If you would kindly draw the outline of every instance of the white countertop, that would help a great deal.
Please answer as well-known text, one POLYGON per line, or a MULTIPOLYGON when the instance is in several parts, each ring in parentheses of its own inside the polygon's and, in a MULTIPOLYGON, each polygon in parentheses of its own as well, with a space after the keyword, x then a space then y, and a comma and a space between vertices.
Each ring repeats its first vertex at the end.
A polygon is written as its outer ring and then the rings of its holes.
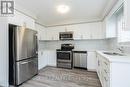
POLYGON ((130 63, 130 55, 123 54, 126 56, 119 56, 115 55, 117 56, 112 55, 108 55, 103 53, 104 52, 112 52, 110 51, 96 51, 97 53, 101 55, 105 58, 110 62, 115 62, 126 63, 130 63))

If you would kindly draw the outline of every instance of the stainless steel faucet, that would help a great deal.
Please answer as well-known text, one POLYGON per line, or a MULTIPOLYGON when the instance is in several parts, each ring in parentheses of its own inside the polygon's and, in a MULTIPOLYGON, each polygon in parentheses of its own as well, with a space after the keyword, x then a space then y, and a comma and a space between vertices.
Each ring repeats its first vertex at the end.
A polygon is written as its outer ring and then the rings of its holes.
POLYGON ((124 53, 123 47, 118 47, 120 48, 116 48, 122 53, 124 53))

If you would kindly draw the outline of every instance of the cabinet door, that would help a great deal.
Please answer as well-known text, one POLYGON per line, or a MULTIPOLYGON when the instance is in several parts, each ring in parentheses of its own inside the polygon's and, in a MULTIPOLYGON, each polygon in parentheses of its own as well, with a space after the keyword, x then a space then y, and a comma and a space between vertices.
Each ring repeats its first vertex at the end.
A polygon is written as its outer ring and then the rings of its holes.
POLYGON ((16 11, 15 10, 15 15, 12 17, 8 17, 8 23, 17 25, 22 26, 23 26, 23 18, 20 17, 22 17, 21 13, 20 13, 16 11))
POLYGON ((74 39, 77 40, 90 39, 91 39, 91 34, 90 27, 89 23, 85 24, 80 24, 67 26, 67 31, 73 31, 74 33, 74 39))
POLYGON ((124 10, 125 22, 125 27, 126 25, 125 30, 129 31, 128 30, 130 31, 130 23, 129 25, 130 21, 130 0, 124 0, 124 10))
POLYGON ((36 24, 35 27, 36 25, 36 29, 38 32, 38 40, 46 40, 46 28, 40 25, 36 24))
POLYGON ((38 68, 39 70, 45 67, 46 65, 47 67, 48 62, 48 58, 47 51, 44 51, 42 50, 38 52, 38 68))
POLYGON ((8 23, 17 25, 22 26, 25 24, 27 28, 29 28, 35 30, 35 20, 30 17, 23 14, 17 11, 15 11, 15 15, 12 17, 8 17, 8 23))
POLYGON ((46 65, 55 66, 56 66, 56 51, 54 50, 49 50, 47 54, 48 56, 48 64, 46 65))
POLYGON ((52 30, 47 29, 46 32, 46 40, 53 40, 54 39, 53 36, 54 32, 53 34, 52 30))
POLYGON ((83 39, 91 39, 91 34, 90 27, 90 23, 86 24, 83 24, 79 25, 80 29, 81 37, 83 39))
POLYGON ((94 70, 95 72, 97 65, 96 67, 97 63, 96 58, 96 53, 94 52, 88 52, 87 61, 87 66, 88 70, 94 70))
POLYGON ((100 77, 100 65, 101 67, 100 55, 96 54, 97 62, 97 72, 100 77))
POLYGON ((104 33, 102 27, 102 22, 98 22, 96 23, 90 23, 90 28, 91 36, 90 34, 91 39, 103 39, 104 37, 104 33))
POLYGON ((81 29, 79 25, 71 25, 67 26, 67 31, 72 31, 73 32, 73 36, 74 40, 79 40, 83 39, 82 36, 81 29))
POLYGON ((58 27, 53 27, 47 28, 47 33, 46 31, 47 35, 46 33, 47 36, 47 38, 46 36, 47 40, 59 40, 59 32, 65 32, 65 26, 56 26, 58 27))
POLYGON ((23 22, 23 26, 25 22, 26 26, 26 27, 31 29, 35 30, 35 20, 25 15, 22 15, 23 22))

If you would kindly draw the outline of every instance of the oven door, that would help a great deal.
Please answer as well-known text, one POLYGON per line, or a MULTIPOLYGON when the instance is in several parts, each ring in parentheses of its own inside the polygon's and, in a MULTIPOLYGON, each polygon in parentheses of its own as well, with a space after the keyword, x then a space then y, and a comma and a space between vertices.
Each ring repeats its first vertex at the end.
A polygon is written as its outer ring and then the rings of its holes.
POLYGON ((64 60, 62 61, 69 61, 67 60, 71 61, 72 59, 72 52, 70 51, 57 51, 57 60, 62 60, 60 61, 64 60))

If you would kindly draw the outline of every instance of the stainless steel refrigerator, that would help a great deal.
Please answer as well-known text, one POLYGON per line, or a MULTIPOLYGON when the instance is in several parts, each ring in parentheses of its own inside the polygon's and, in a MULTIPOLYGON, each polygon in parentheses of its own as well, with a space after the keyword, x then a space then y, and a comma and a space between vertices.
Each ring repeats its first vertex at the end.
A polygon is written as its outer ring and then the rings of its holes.
POLYGON ((37 49, 38 51, 37 40, 37 32, 33 30, 29 29, 25 28, 27 29, 18 26, 9 24, 9 84, 12 85, 18 86, 19 85, 28 80, 34 76, 38 74, 38 56, 37 49))

